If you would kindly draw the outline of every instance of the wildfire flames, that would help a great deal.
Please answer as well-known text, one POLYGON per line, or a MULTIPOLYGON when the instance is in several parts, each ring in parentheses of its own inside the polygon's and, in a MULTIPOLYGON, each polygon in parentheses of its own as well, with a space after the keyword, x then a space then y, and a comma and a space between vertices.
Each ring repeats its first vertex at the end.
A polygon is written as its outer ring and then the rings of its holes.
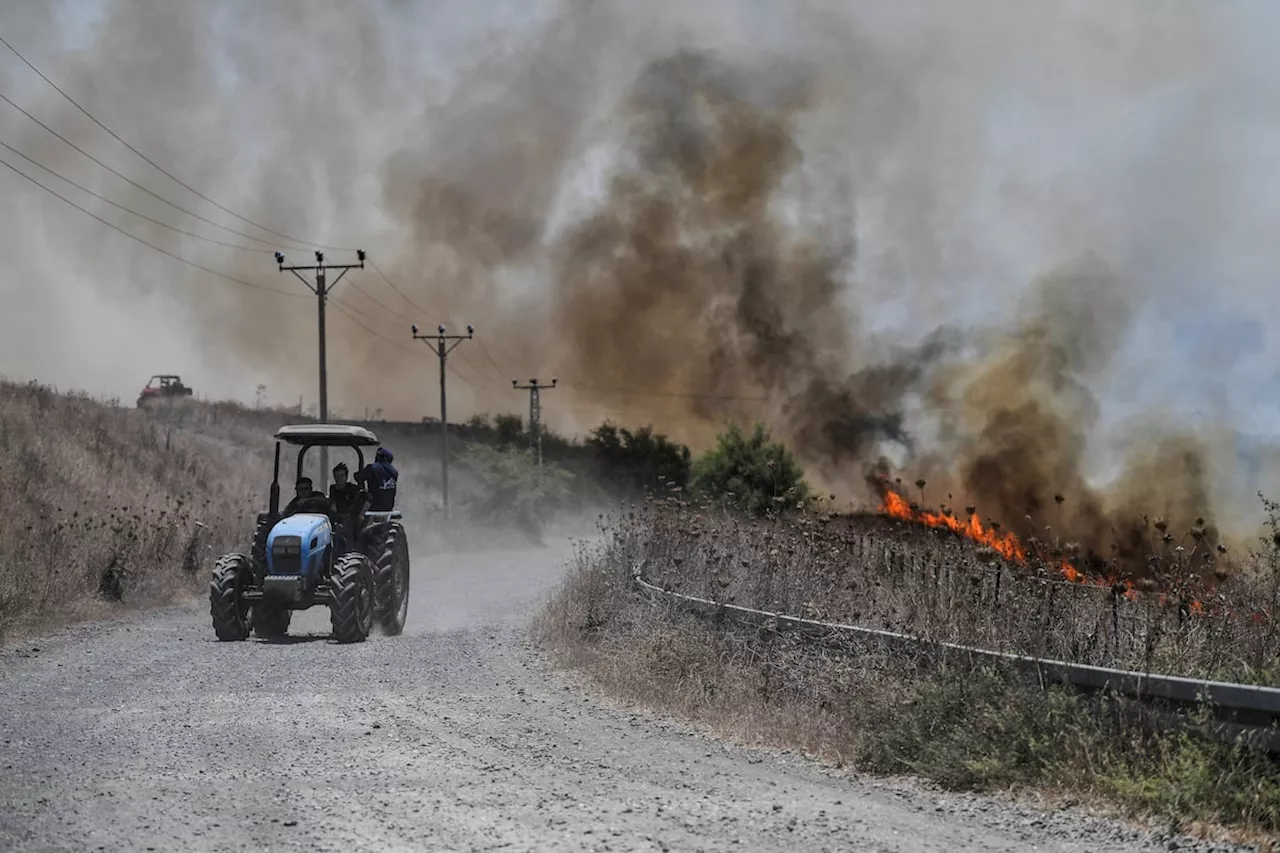
MULTIPOLYGON (((1012 532, 1001 532, 996 522, 983 525, 974 507, 966 507, 968 520, 961 520, 949 512, 933 512, 918 507, 880 481, 883 497, 879 512, 891 518, 936 529, 945 529, 998 553, 1007 560, 1019 564, 1028 563, 1028 554, 1047 563, 1055 561, 1063 579, 1069 583, 1092 587, 1110 588, 1114 595, 1132 601, 1138 600, 1139 591, 1129 579, 1091 577, 1064 558, 1047 558, 1031 549, 1012 532)), ((1208 607, 1184 592, 1156 591, 1157 601, 1163 606, 1175 598, 1188 616, 1223 616, 1232 620, 1247 618, 1259 623, 1272 617, 1261 610, 1245 614, 1230 608, 1221 597, 1208 607)), ((1212 587, 1203 587, 1201 593, 1212 596, 1216 592, 1212 587)))
MULTIPOLYGON (((970 510, 967 520, 962 520, 950 513, 936 513, 917 508, 896 492, 886 488, 880 512, 889 517, 934 528, 943 528, 990 548, 1008 560, 1022 564, 1027 563, 1028 549, 1013 532, 1000 533, 998 524, 992 523, 984 527, 977 513, 970 510)), ((1067 582, 1111 587, 1128 599, 1136 599, 1137 593, 1129 580, 1088 578, 1067 559, 1058 559, 1058 569, 1067 582)), ((1203 608, 1197 600, 1190 603, 1192 612, 1200 612, 1203 608)))

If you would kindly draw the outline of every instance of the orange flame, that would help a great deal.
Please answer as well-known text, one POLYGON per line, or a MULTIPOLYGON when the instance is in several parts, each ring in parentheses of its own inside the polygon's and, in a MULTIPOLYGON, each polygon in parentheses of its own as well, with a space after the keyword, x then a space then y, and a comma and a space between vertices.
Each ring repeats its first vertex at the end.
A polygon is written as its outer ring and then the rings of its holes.
MULTIPOLYGON (((935 528, 948 529, 977 543, 988 546, 1008 559, 1020 563, 1026 563, 1028 551, 1015 534, 1011 532, 1001 534, 993 527, 984 527, 976 513, 971 515, 967 521, 963 521, 952 515, 931 512, 915 508, 904 498, 890 489, 886 489, 880 512, 890 517, 935 528)), ((1069 561, 1062 559, 1059 566, 1060 573, 1068 582, 1104 586, 1114 586, 1116 582, 1099 578, 1089 579, 1069 561)), ((1132 600, 1137 599, 1137 592, 1128 580, 1122 582, 1125 598, 1132 600)))
POLYGON ((1014 533, 999 534, 990 528, 984 528, 976 514, 970 517, 968 522, 961 521, 953 516, 912 509, 911 505, 898 494, 888 490, 881 511, 892 517, 933 527, 946 528, 995 550, 1008 559, 1025 562, 1026 553, 1025 549, 1014 533))

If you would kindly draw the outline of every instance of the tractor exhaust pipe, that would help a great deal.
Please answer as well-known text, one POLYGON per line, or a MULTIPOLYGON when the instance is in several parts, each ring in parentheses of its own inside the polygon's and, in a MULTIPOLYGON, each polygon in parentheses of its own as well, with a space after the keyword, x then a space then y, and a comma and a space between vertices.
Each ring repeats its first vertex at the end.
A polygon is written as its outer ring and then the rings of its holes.
POLYGON ((269 515, 272 520, 276 518, 279 512, 280 490, 279 481, 280 459, 281 446, 280 442, 276 442, 275 449, 273 479, 270 489, 269 496, 269 515))

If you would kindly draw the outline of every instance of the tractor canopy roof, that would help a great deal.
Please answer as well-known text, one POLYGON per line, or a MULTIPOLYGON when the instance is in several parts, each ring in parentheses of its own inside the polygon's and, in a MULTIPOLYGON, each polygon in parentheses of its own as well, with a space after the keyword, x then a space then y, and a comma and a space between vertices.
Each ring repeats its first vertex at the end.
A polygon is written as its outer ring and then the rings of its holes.
POLYGON ((276 439, 297 446, 328 446, 332 447, 347 446, 377 446, 380 442, 370 430, 360 426, 337 424, 305 424, 281 426, 274 435, 276 439))

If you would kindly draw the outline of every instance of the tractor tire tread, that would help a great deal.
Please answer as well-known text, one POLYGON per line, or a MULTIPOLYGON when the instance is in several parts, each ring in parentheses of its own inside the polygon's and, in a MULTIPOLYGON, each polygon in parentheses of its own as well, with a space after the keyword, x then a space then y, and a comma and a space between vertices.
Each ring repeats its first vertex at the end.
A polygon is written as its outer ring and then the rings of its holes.
POLYGON ((249 558, 241 554, 228 554, 220 558, 214 566, 210 587, 210 604, 212 625, 219 641, 239 641, 247 639, 251 630, 252 614, 238 599, 240 586, 252 577, 252 566, 249 558))
POLYGON ((395 576, 398 563, 403 562, 405 571, 404 598, 409 596, 409 564, 404 529, 399 523, 392 523, 379 541, 375 563, 375 612, 380 629, 386 634, 394 636, 403 632, 405 619, 401 617, 402 602, 395 598, 395 576))
POLYGON ((371 574, 367 557, 358 553, 350 553, 338 559, 334 567, 332 585, 334 600, 331 606, 331 624, 333 637, 340 644, 365 642, 372 626, 374 605, 371 574), (369 595, 361 596, 362 586, 369 595))

